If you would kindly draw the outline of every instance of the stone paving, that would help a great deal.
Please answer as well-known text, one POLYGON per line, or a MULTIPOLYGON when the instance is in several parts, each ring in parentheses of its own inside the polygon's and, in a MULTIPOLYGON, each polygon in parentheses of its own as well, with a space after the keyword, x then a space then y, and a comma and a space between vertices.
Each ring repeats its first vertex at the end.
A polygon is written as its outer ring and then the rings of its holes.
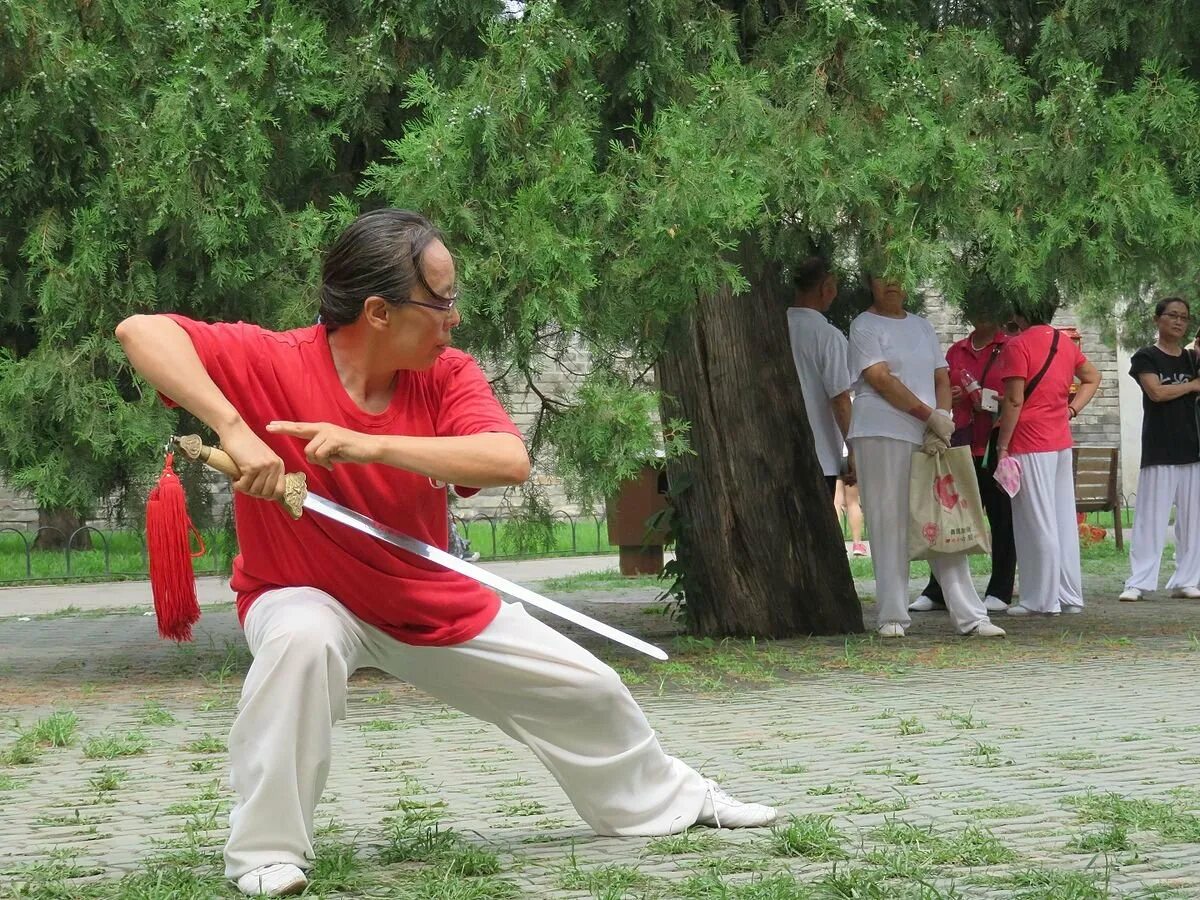
MULTIPOLYGON (((1186 622, 1200 619, 1200 605, 1099 602, 1082 622, 1015 623, 1004 653, 1037 639, 1048 649, 1039 656, 960 668, 922 668, 919 662, 886 677, 846 671, 790 674, 770 685, 699 694, 665 684, 671 669, 640 669, 651 675, 632 687, 668 749, 722 782, 735 796, 776 804, 784 817, 831 816, 854 867, 891 852, 876 828, 902 821, 952 836, 975 824, 990 831, 1016 857, 1000 866, 935 866, 936 887, 967 897, 1017 897, 1016 888, 987 883, 985 878, 1036 867, 1096 873, 1104 893, 1028 892, 1027 897, 1155 896, 1200 897, 1200 665, 1200 646, 1186 622), (1105 830, 1102 822, 1082 823, 1075 799, 1087 795, 1154 802, 1173 817, 1171 828, 1147 815, 1128 830, 1129 849, 1106 853, 1072 851, 1068 842, 1105 830), (1052 648, 1069 645, 1090 626, 1105 633, 1134 635, 1060 658, 1052 648)), ((92 877, 111 878, 136 870, 187 835, 205 867, 222 843, 229 799, 224 745, 247 658, 231 609, 207 609, 195 644, 178 647, 155 639, 153 620, 136 613, 0 621, 0 716, 24 728, 66 706, 80 719, 72 745, 45 749, 33 764, 0 766, 0 897, 18 896, 29 867, 65 850, 92 877), (89 738, 140 734, 142 752, 114 759, 88 757, 89 738)), ((494 729, 440 706, 377 672, 364 672, 352 682, 348 719, 335 730, 334 767, 317 819, 327 839, 353 843, 368 861, 385 842, 382 823, 402 810, 428 809, 468 842, 499 854, 503 877, 528 897, 724 897, 782 871, 805 883, 831 871, 832 861, 774 855, 769 831, 717 832, 695 852, 674 855, 643 839, 601 839, 591 835, 532 755, 494 729), (729 893, 697 893, 697 872, 720 871, 729 893), (633 876, 601 885, 614 866, 633 876)), ((662 615, 646 615, 654 590, 615 591, 558 597, 654 639, 668 641, 676 627, 662 615)), ((912 652, 954 639, 939 616, 919 619, 916 643, 877 648, 884 653, 912 652)), ((862 896, 902 897, 900 878, 891 892, 862 896)), ((331 896, 393 896, 364 890, 331 896)), ((619 650, 605 656, 629 664, 619 650)))

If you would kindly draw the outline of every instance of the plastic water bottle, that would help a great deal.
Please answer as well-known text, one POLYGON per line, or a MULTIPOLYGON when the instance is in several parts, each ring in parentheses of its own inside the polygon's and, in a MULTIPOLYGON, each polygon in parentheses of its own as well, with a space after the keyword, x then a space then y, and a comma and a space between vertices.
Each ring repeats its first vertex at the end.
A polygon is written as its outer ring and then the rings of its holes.
POLYGON ((973 406, 978 407, 982 396, 982 389, 976 378, 966 369, 960 370, 960 378, 963 388, 968 394, 971 402, 973 406))

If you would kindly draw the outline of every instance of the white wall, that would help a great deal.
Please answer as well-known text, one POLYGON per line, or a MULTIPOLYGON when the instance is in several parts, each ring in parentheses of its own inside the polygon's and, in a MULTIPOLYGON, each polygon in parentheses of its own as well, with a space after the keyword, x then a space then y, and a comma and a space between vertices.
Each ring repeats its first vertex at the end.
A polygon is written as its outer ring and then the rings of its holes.
POLYGON ((1117 358, 1121 428, 1121 488, 1127 506, 1134 506, 1140 463, 1142 415, 1142 392, 1133 378, 1129 377, 1130 355, 1126 350, 1118 349, 1117 358))

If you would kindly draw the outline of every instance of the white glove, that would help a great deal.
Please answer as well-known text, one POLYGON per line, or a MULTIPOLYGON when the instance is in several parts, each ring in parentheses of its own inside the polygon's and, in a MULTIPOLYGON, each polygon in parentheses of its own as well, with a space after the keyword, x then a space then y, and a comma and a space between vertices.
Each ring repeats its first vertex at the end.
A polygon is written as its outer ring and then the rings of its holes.
POLYGON ((951 437, 954 431, 954 425, 952 416, 948 411, 937 409, 931 415, 926 424, 926 430, 921 450, 930 456, 949 450, 951 437))
POLYGON ((952 415, 949 411, 941 409, 935 409, 926 422, 926 432, 938 436, 948 447, 955 429, 952 415))
POLYGON ((926 431, 921 450, 928 455, 936 455, 946 451, 950 448, 950 444, 938 435, 931 431, 926 431))

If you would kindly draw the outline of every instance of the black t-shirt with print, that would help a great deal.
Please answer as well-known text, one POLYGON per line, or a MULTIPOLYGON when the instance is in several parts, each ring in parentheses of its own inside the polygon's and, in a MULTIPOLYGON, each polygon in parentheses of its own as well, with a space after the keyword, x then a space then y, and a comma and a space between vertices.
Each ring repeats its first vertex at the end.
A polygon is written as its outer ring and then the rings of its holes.
MULTIPOLYGON (((1161 465, 1181 465, 1200 462, 1200 435, 1197 422, 1197 394, 1190 394, 1165 402, 1153 402, 1143 393, 1142 467, 1161 465)), ((1130 374, 1136 380, 1140 374, 1155 373, 1163 386, 1185 383, 1197 375, 1196 360, 1191 351, 1186 349, 1177 357, 1168 355, 1155 346, 1148 346, 1138 350, 1131 358, 1130 374)))

